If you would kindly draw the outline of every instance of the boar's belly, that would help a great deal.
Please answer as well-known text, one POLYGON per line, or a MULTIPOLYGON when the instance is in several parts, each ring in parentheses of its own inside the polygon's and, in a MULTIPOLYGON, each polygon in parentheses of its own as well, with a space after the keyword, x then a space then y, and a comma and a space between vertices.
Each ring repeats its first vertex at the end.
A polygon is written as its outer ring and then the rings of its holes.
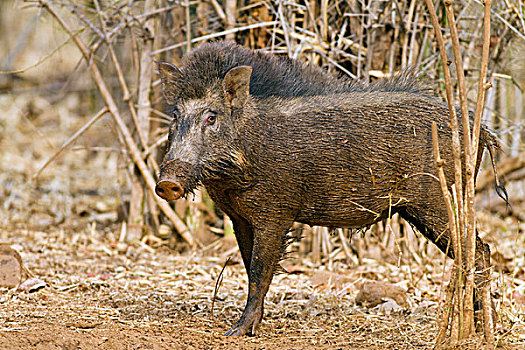
POLYGON ((349 228, 358 228, 369 225, 382 220, 396 212, 396 207, 389 207, 389 203, 397 203, 388 199, 376 197, 368 198, 334 196, 330 198, 320 196, 316 199, 303 203, 303 207, 296 219, 296 221, 310 225, 349 228))

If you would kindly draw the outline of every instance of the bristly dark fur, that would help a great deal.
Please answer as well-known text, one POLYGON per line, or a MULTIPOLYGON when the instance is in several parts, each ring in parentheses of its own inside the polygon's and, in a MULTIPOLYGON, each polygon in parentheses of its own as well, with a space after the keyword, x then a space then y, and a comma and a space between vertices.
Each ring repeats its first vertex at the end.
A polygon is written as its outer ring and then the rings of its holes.
POLYGON ((276 268, 274 274, 276 275, 284 273, 289 273, 279 264, 284 260, 290 258, 292 254, 296 252, 295 250, 287 251, 288 247, 292 245, 293 243, 298 242, 303 238, 302 232, 305 228, 290 228, 282 238, 280 249, 280 258, 276 264, 276 268))
POLYGON ((272 96, 278 96, 284 98, 321 95, 346 92, 368 92, 379 91, 421 93, 430 94, 430 88, 419 81, 415 70, 410 68, 389 79, 384 79, 368 84, 350 79, 344 76, 334 76, 316 66, 309 66, 299 61, 247 49, 232 42, 218 41, 203 44, 185 56, 182 65, 182 73, 177 82, 176 91, 179 91, 179 98, 184 100, 203 98, 210 88, 219 88, 223 78, 230 69, 238 66, 247 65, 253 68, 250 84, 250 94, 255 97, 263 99, 272 96))

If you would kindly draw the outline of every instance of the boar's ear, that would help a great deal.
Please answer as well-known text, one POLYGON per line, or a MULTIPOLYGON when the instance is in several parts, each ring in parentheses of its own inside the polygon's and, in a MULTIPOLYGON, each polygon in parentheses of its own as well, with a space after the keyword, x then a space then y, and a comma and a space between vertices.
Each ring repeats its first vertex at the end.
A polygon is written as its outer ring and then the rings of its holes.
POLYGON ((179 68, 172 64, 167 62, 159 62, 158 67, 159 74, 161 79, 162 85, 163 94, 165 99, 168 104, 173 104, 176 97, 176 83, 180 78, 182 73, 179 68))
POLYGON ((238 66, 228 71, 225 76, 223 82, 223 87, 225 95, 227 100, 233 108, 240 108, 244 107, 249 95, 249 91, 250 79, 252 71, 252 67, 248 66, 238 66))

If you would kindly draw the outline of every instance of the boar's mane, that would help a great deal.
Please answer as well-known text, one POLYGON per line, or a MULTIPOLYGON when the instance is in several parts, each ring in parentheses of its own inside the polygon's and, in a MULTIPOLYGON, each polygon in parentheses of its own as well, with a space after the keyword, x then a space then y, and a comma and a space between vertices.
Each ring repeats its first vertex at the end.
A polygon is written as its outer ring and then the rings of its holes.
POLYGON ((250 94, 257 98, 266 98, 272 96, 287 98, 349 92, 370 92, 377 91, 423 93, 431 95, 429 87, 417 80, 415 69, 407 69, 391 78, 384 79, 368 84, 341 76, 332 75, 317 66, 308 66, 300 61, 247 49, 232 42, 218 41, 202 44, 187 55, 182 62, 181 74, 177 79, 175 89, 179 94, 178 99, 195 99, 204 98, 208 91, 221 88, 221 82, 227 72, 234 67, 245 65, 253 67, 250 85, 250 94))

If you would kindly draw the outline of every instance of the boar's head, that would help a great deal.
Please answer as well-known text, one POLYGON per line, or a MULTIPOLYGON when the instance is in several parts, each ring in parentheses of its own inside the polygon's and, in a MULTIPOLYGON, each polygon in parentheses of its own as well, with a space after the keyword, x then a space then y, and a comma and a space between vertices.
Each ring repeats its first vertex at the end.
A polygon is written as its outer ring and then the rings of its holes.
POLYGON ((196 89, 191 82, 191 77, 184 76, 184 71, 169 63, 160 62, 159 69, 164 96, 168 104, 172 118, 169 128, 168 144, 166 154, 160 168, 160 173, 155 192, 166 200, 174 200, 184 197, 202 183, 232 180, 244 167, 244 157, 237 133, 237 121, 250 103, 249 87, 252 68, 248 66, 235 67, 226 72, 223 77, 219 77, 196 89))

